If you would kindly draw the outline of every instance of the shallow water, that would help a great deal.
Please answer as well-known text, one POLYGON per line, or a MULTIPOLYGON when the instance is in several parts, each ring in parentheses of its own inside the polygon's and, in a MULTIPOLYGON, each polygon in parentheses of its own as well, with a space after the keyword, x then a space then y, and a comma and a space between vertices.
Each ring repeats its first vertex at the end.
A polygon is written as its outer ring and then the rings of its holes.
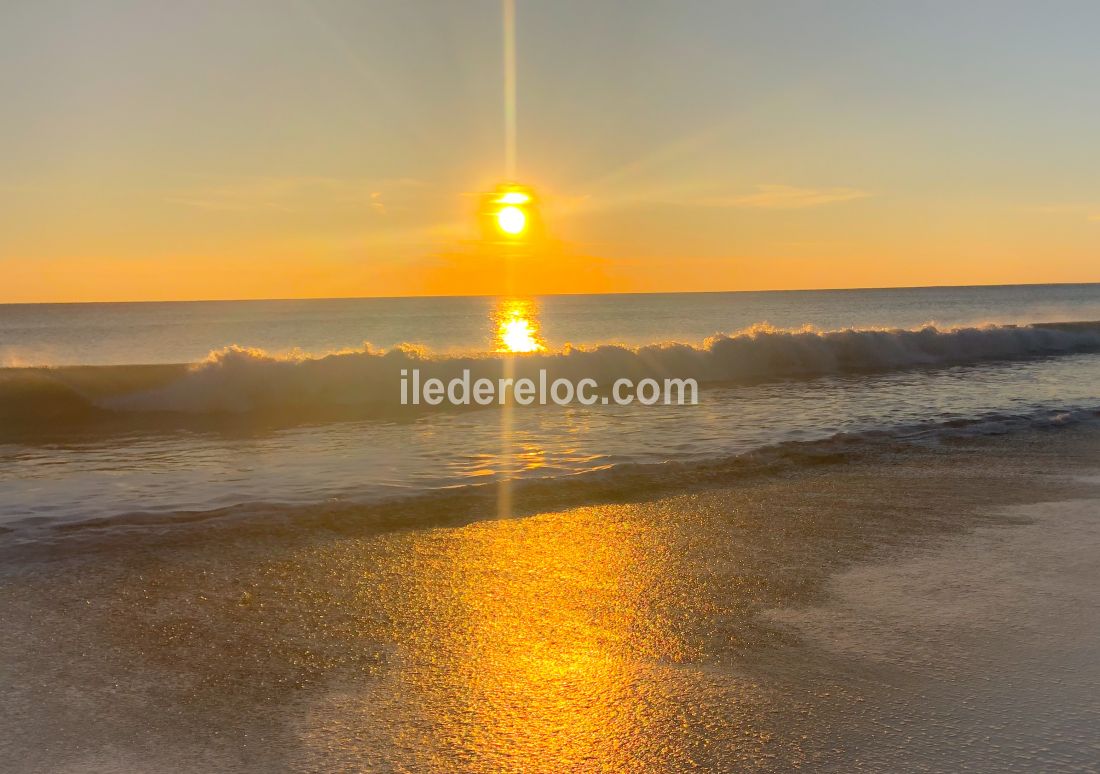
POLYGON ((50 362, 53 368, 0 368, 0 523, 24 541, 43 528, 127 516, 256 511, 257 506, 329 507, 471 491, 504 481, 557 481, 565 489, 600 488, 624 470, 644 493, 640 466, 650 466, 650 485, 661 486, 669 475, 663 463, 693 466, 768 449, 781 456, 792 444, 877 441, 885 435, 906 443, 936 443, 961 434, 993 433, 1094 419, 1100 402, 1100 325, 1012 327, 1050 319, 1081 321, 1100 317, 1100 285, 489 299, 485 298, 0 306, 0 349, 9 362, 50 362), (412 367, 448 380, 466 369, 495 378, 507 367, 520 374, 597 378, 605 388, 617 377, 691 377, 701 382, 698 406, 537 406, 513 409, 429 410, 399 405, 399 370, 412 367), (501 325, 517 314, 544 351, 515 356, 499 353, 501 325), (352 350, 325 357, 330 350, 359 345, 365 338, 382 345, 421 340, 427 350, 352 350), (992 320, 1010 325, 954 328, 950 325, 992 320), (220 353, 193 366, 159 364, 202 359, 213 349, 220 353), (560 348, 566 341, 589 342, 591 349, 560 348), (909 329, 933 319, 939 328, 909 329), (253 346, 263 350, 221 349, 230 345, 253 346))
MULTIPOLYGON (((1093 410, 1100 407, 1100 354, 1028 361, 821 378, 705 389, 698 406, 529 407, 513 413, 507 441, 502 441, 501 414, 493 410, 438 413, 403 422, 362 421, 312 424, 257 432, 182 431, 73 439, 65 443, 0 444, 0 523, 10 526, 68 523, 134 513, 168 514, 254 504, 288 505, 373 503, 395 498, 441 492, 503 480, 563 479, 564 485, 584 486, 577 474, 608 472, 630 465, 697 464, 770 446, 827 440, 843 433, 849 442, 888 432, 900 441, 931 443, 962 434, 1001 433, 1034 425, 1095 421, 1093 410)), ((657 485, 668 474, 657 468, 652 472, 657 485)))

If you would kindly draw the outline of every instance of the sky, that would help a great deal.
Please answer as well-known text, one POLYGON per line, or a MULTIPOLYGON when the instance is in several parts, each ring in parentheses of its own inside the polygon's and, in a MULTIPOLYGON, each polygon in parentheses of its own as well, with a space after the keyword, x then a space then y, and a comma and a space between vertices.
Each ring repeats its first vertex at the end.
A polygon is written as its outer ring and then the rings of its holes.
POLYGON ((537 193, 542 233, 522 256, 499 251, 480 236, 477 211, 483 194, 505 180, 500 0, 189 0, 11 0, 0 9, 0 302, 95 301, 525 293, 735 290, 1100 281, 1100 4, 1093 2, 737 2, 733 0, 517 0, 518 180, 537 193))

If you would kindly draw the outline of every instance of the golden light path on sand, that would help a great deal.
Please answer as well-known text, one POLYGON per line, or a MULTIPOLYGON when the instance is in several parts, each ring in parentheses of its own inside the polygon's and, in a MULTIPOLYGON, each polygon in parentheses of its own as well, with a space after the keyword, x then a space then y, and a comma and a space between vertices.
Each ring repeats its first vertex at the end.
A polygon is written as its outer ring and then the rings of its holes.
MULTIPOLYGON (((545 521, 497 521, 491 528, 475 527, 432 534, 415 553, 399 552, 376 570, 364 590, 388 615, 390 641, 401 643, 382 679, 353 694, 329 697, 341 707, 319 709, 315 717, 344 717, 342 730, 324 725, 310 729, 306 744, 348 746, 375 751, 392 751, 421 770, 544 771, 559 765, 608 771, 635 771, 660 757, 652 746, 680 724, 665 672, 690 655, 668 618, 651 609, 655 591, 677 576, 674 554, 662 545, 660 535, 626 519, 607 521, 607 512, 592 508, 563 531, 545 521), (340 739, 348 732, 383 738, 340 739), (349 702, 355 702, 354 721, 348 723, 349 702)), ((689 752, 671 751, 687 763, 689 752)))

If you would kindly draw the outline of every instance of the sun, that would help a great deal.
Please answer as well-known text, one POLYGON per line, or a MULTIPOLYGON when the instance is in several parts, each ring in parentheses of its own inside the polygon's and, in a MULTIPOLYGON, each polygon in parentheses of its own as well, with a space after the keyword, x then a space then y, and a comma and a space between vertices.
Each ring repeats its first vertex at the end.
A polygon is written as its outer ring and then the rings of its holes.
POLYGON ((527 226, 527 217, 523 210, 519 207, 514 205, 508 205, 499 210, 496 215, 497 224, 501 231, 510 235, 517 236, 523 233, 527 226))
POLYGON ((527 241, 536 230, 539 222, 536 207, 536 201, 532 191, 528 187, 513 183, 503 183, 494 190, 485 194, 482 200, 481 213, 489 227, 498 237, 503 236, 508 242, 527 241))

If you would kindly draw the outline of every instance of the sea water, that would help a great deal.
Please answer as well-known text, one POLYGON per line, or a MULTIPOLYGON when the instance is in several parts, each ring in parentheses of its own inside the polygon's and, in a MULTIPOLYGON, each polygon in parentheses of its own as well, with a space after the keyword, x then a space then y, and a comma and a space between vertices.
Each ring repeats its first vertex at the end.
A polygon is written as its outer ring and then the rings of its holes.
POLYGON ((628 472, 633 482, 665 482, 678 470, 754 454, 867 443, 886 437, 901 443, 937 443, 960 433, 995 433, 1093 420, 1100 403, 1100 324, 1100 284, 836 291, 477 298, 359 299, 0 306, 0 524, 25 541, 59 526, 114 519, 132 525, 154 514, 159 526, 207 512, 263 514, 265 508, 372 504, 429 496, 438 499, 506 481, 535 481, 575 492, 628 472), (445 376, 471 366, 487 374, 542 366, 575 379, 643 375, 698 378, 701 385, 698 406, 544 406, 413 411, 399 405, 399 368, 412 365, 445 376), (522 355, 501 350, 500 321, 518 313, 536 331, 542 351, 522 355))

